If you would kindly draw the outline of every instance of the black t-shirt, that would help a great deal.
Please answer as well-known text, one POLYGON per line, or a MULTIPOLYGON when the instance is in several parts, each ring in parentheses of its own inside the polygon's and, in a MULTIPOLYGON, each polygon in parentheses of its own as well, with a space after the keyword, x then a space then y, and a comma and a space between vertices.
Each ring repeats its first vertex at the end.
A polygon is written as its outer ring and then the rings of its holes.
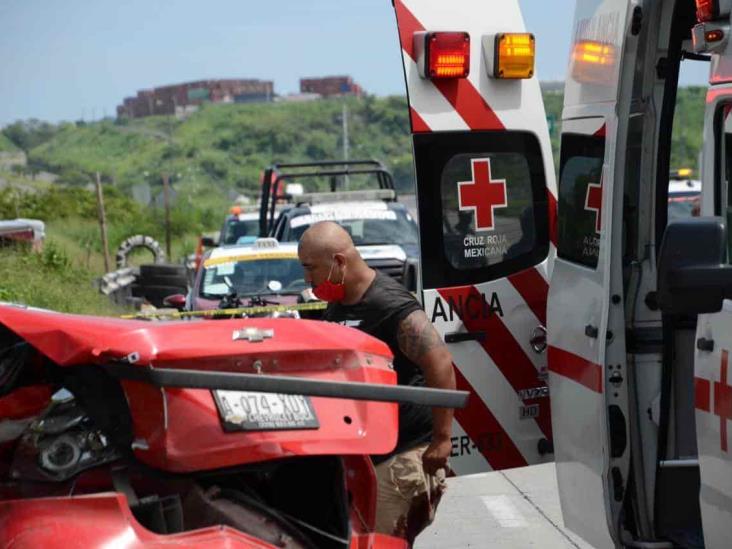
MULTIPOLYGON (((325 312, 323 319, 327 321, 336 322, 357 328, 379 339, 388 345, 394 355, 394 367, 399 385, 424 386, 425 382, 421 369, 407 358, 399 347, 397 337, 399 324, 411 313, 422 308, 420 304, 410 292, 398 282, 376 270, 376 276, 359 303, 352 305, 345 305, 338 303, 330 303, 325 312)), ((386 459, 391 455, 405 451, 430 440, 432 429, 432 416, 431 409, 425 406, 410 404, 399 404, 399 434, 397 446, 392 453, 386 456, 374 456, 373 460, 377 463, 386 459)))

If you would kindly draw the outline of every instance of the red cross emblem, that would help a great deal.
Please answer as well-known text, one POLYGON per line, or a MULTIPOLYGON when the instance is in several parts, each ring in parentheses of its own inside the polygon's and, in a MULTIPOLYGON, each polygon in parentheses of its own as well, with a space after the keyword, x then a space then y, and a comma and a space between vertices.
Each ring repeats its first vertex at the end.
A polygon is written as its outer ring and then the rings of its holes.
POLYGON ((602 195, 602 178, 599 184, 592 183, 588 184, 584 209, 590 211, 595 212, 595 232, 600 233, 601 221, 602 195))
POLYGON ((728 366, 728 357, 729 353, 726 349, 722 351, 720 370, 720 382, 714 382, 714 408, 713 413, 720 418, 720 445, 723 452, 728 452, 727 433, 727 420, 732 419, 732 387, 727 384, 728 366))
POLYGON ((490 159, 471 159, 471 166, 473 181, 458 182, 459 211, 474 211, 476 230, 493 230, 495 226, 494 212, 495 208, 507 207, 506 179, 492 180, 490 159))

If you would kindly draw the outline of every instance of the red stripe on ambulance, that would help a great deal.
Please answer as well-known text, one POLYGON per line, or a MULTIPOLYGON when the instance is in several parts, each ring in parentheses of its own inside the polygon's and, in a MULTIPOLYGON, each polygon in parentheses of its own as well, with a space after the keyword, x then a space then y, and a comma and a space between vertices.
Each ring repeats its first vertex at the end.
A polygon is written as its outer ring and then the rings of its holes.
POLYGON ((424 120, 414 108, 410 107, 410 116, 412 129, 412 133, 426 133, 431 132, 431 128, 428 125, 424 120))
POLYGON ((468 79, 459 79, 455 80, 437 80, 434 84, 472 130, 502 130, 506 128, 479 92, 468 79))
POLYGON ((702 411, 709 412, 710 410, 710 389, 711 385, 709 380, 698 377, 694 377, 695 401, 695 408, 702 411))
MULTIPOLYGON (((483 332, 487 335, 480 344, 493 361, 509 383, 517 393, 523 390, 536 389, 542 382, 538 380, 536 369, 510 331, 501 320, 498 314, 493 312, 485 315, 470 315, 468 301, 483 303, 485 299, 473 285, 463 287, 437 289, 440 296, 450 304, 465 303, 467 313, 462 311, 462 307, 457 307, 458 314, 468 332, 483 332)), ((549 398, 524 399, 524 404, 537 404, 539 408, 539 415, 534 419, 542 432, 548 439, 552 438, 549 398)))
MULTIPOLYGON (((472 130, 497 130, 506 128, 472 83, 467 79, 447 79, 445 80, 433 80, 432 82, 472 130)), ((411 59, 415 61, 413 42, 414 33, 425 31, 424 27, 405 5, 401 0, 395 0, 394 4, 396 9, 401 45, 403 50, 411 59)))
POLYGON ((513 286, 518 292, 543 326, 546 326, 546 308, 549 285, 539 271, 535 268, 531 268, 508 276, 508 279, 513 286))
POLYGON ((454 416, 475 446, 485 458, 493 469, 501 469, 526 466, 527 462, 510 437, 458 368, 453 365, 456 379, 456 389, 471 392, 465 409, 455 409, 454 416), (498 435, 487 439, 483 434, 498 435))
POLYGON ((580 384, 597 393, 602 393, 603 389, 603 385, 602 370, 601 366, 579 356, 551 345, 548 349, 548 367, 550 371, 568 378, 580 384))

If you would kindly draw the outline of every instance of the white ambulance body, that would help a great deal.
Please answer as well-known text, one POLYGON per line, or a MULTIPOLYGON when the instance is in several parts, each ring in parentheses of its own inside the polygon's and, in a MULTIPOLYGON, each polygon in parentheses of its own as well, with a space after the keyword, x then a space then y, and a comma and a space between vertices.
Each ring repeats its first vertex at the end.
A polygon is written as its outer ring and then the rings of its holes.
POLYGON ((565 92, 558 185, 557 256, 552 273, 548 302, 548 354, 557 473, 564 523, 596 547, 732 547, 732 463, 727 445, 727 419, 732 418, 732 393, 727 376, 727 356, 732 344, 732 301, 722 305, 722 297, 732 297, 732 278, 724 220, 728 213, 727 173, 732 157, 724 122, 732 104, 732 52, 726 42, 730 29, 729 1, 703 0, 578 0, 572 31, 572 47, 565 92), (710 53, 712 61, 705 119, 702 216, 667 224, 671 141, 679 73, 682 63, 699 62, 710 53), (697 28, 697 11, 702 19, 714 19, 697 28))
POLYGON ((595 547, 732 547, 732 464, 728 440, 728 420, 732 420, 732 374, 728 372, 732 335, 732 300, 732 271, 725 221, 732 220, 732 193, 727 190, 732 164, 732 53, 729 0, 577 0, 563 114, 558 190, 555 185, 546 123, 537 78, 506 79, 512 60, 499 58, 522 40, 501 33, 525 33, 517 0, 394 0, 408 90, 417 177, 421 240, 422 294, 425 310, 450 345, 459 386, 474 393, 467 409, 456 413, 452 463, 459 474, 537 463, 555 457, 564 523, 595 547), (680 65, 712 55, 704 135, 702 217, 667 224, 671 139, 680 65), (546 320, 549 351, 544 354, 541 338, 546 320), (548 363, 549 387, 542 382, 548 363), (551 425, 549 419, 548 388, 551 392, 551 425))
POLYGON ((421 285, 424 309, 447 343, 454 359, 458 387, 473 392, 467 409, 455 411, 451 465, 459 475, 520 466, 552 460, 552 432, 547 383, 545 324, 549 266, 555 250, 549 236, 550 211, 554 211, 555 181, 550 142, 538 80, 533 73, 533 36, 527 35, 517 0, 394 0, 407 86, 414 147, 420 229, 421 285))

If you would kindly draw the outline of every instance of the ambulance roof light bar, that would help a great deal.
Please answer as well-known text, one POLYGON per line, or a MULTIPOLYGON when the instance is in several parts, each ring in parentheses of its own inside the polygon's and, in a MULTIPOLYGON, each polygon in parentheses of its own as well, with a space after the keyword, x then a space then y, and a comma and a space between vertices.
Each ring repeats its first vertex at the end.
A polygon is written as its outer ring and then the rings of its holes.
POLYGON ((470 67, 470 35, 466 32, 441 32, 416 32, 413 37, 413 44, 420 77, 427 79, 454 79, 465 78, 469 75, 470 67))

